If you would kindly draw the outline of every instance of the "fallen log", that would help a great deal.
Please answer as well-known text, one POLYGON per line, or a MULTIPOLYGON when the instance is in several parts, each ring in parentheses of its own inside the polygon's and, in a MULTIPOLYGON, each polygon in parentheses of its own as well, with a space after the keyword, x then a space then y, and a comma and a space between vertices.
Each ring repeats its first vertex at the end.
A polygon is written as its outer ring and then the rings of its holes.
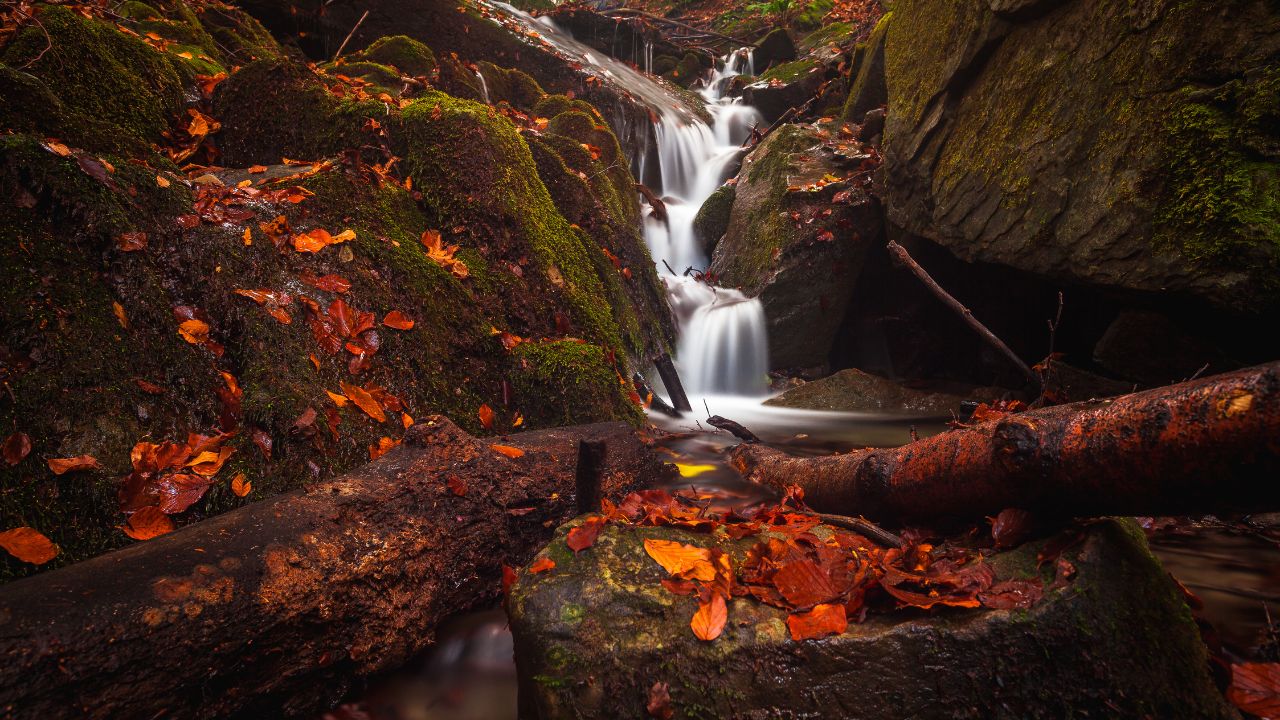
POLYGON ((501 593, 501 565, 522 566, 562 522, 576 515, 575 468, 580 440, 603 452, 589 472, 613 498, 664 471, 632 428, 614 423, 525 433, 491 441, 520 449, 497 451, 437 415, 412 428, 403 446, 355 472, 191 525, 169 535, 0 588, 0 712, 4 717, 181 718, 248 717, 318 717, 364 677, 401 665, 432 642, 434 626, 446 617, 495 604, 501 593))
POLYGON ((971 521, 1011 507, 1062 516, 1207 514, 1219 511, 1280 511, 1280 361, 1269 364, 1120 397, 1035 410, 953 430, 897 448, 871 449, 818 458, 797 458, 760 445, 738 445, 730 460, 748 479, 780 489, 793 484, 803 488, 805 501, 816 510, 883 521, 945 524, 971 521))

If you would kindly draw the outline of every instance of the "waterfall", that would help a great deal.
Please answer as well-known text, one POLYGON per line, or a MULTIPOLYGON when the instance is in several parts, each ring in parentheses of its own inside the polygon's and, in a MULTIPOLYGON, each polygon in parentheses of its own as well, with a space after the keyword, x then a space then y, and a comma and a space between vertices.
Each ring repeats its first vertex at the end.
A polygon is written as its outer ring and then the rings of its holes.
MULTIPOLYGON (((666 223, 652 217, 647 202, 643 200, 645 240, 667 291, 679 331, 676 362, 688 393, 757 396, 767 392, 767 334, 763 308, 758 299, 748 298, 736 289, 712 287, 684 270, 706 271, 709 263, 693 234, 693 220, 705 200, 725 181, 743 153, 740 145, 763 116, 756 110, 725 96, 735 76, 754 73, 752 52, 745 49, 728 54, 695 86, 713 122, 707 123, 666 87, 631 67, 577 41, 548 18, 534 18, 506 3, 492 2, 493 6, 531 28, 536 27, 541 41, 570 56, 621 87, 651 111, 657 169, 650 167, 650 153, 643 150, 632 161, 635 176, 661 195, 667 211, 666 223)), ((646 42, 644 64, 651 67, 652 47, 646 42)))

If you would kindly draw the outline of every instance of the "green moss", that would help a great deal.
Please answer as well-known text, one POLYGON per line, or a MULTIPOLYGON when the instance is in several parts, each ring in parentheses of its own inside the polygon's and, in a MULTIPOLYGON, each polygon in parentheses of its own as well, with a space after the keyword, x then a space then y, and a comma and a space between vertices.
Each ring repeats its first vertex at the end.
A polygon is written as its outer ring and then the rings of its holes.
POLYGON ((392 96, 398 95, 402 86, 399 72, 394 68, 371 61, 355 61, 345 60, 335 63, 328 63, 320 67, 330 76, 335 76, 339 75, 351 78, 364 80, 372 85, 365 90, 372 94, 385 93, 392 96))
POLYGON ((803 38, 798 44, 799 49, 803 51, 810 51, 850 39, 854 30, 853 25, 847 22, 837 22, 818 29, 803 38))
POLYGON ((821 26, 823 18, 830 12, 834 5, 834 0, 808 0, 794 15, 790 24, 793 29, 800 32, 808 32, 816 29, 821 26))
POLYGON ((761 80, 776 80, 786 84, 793 82, 805 75, 818 66, 817 60, 798 60, 792 62, 776 65, 760 76, 761 80))
POLYGON ((705 250, 712 249, 727 230, 730 214, 736 194, 736 186, 727 184, 721 186, 709 196, 698 211, 693 223, 694 235, 705 250))
MULTIPOLYGON (((69 8, 58 6, 39 6, 38 14, 44 31, 48 31, 51 44, 45 53, 46 38, 40 27, 28 26, 4 50, 3 63, 12 68, 25 67, 25 72, 41 81, 61 100, 61 108, 35 107, 35 111, 57 116, 41 118, 42 123, 63 133, 62 139, 87 149, 128 154, 147 152, 150 144, 164 142, 163 134, 181 111, 183 92, 181 75, 170 57, 102 21, 84 18, 69 8)), ((5 97, 2 102, 26 106, 26 97, 5 97)))
POLYGON ((392 67, 409 76, 429 76, 437 67, 437 61, 431 49, 420 41, 401 35, 380 38, 365 49, 350 56, 349 60, 360 60, 373 62, 392 67))
POLYGON ((523 367, 514 380, 518 393, 543 397, 559 397, 576 396, 578 403, 553 408, 525 407, 526 416, 551 425, 564 425, 597 422, 609 419, 624 418, 637 423, 643 419, 638 406, 630 400, 617 375, 606 361, 605 350, 597 345, 569 340, 548 342, 530 342, 521 344, 515 351, 523 367))
POLYGON ((1239 261, 1252 247, 1261 246, 1280 253, 1280 165, 1275 154, 1268 158, 1257 151, 1275 143, 1279 137, 1270 123, 1280 113, 1279 70, 1275 69, 1250 82, 1236 81, 1221 89, 1211 102, 1196 102, 1192 90, 1183 91, 1181 103, 1163 121, 1168 136, 1165 157, 1169 190, 1157 214, 1157 240, 1178 247, 1187 257, 1199 261, 1239 261))
POLYGON ((531 112, 546 95, 537 81, 527 74, 519 70, 502 68, 486 61, 482 61, 476 64, 488 90, 489 103, 504 101, 516 108, 526 112, 531 112))

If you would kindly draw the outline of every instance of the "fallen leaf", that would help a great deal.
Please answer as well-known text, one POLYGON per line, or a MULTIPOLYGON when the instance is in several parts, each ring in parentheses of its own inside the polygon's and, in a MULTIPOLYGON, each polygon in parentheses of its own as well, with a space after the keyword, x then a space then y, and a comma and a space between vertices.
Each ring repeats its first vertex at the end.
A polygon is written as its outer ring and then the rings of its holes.
POLYGON ((147 506, 138 510, 131 515, 122 529, 126 535, 138 541, 148 540, 172 532, 175 528, 173 521, 156 506, 147 506))
POLYGON ((518 573, 516 569, 503 563, 502 566, 502 590, 504 595, 508 595, 511 588, 518 579, 518 573))
POLYGON ((30 437, 24 432, 16 431, 8 436, 3 444, 2 453, 5 462, 10 466, 15 466, 31 453, 32 446, 30 437))
POLYGON ((429 258, 446 269, 458 279, 463 279, 469 276, 469 270, 463 261, 456 259, 455 254, 459 247, 455 245, 444 245, 440 232, 435 230, 426 230, 421 237, 421 242, 427 251, 429 258))
POLYGON ((123 307, 119 302, 113 301, 112 304, 113 312, 121 327, 126 330, 129 330, 129 322, 125 311, 123 307))
POLYGON ((662 682, 656 682, 650 689, 646 709, 649 716, 660 720, 672 720, 674 713, 671 703, 668 683, 662 682))
POLYGON ((688 574, 689 578, 709 582, 715 578, 715 571, 712 564, 709 550, 673 541, 648 538, 644 542, 646 552, 671 575, 683 575, 688 574))
POLYGON ((467 488, 465 481, 455 475, 449 475, 446 481, 446 485, 450 492, 456 496, 460 497, 465 496, 467 488))
POLYGON ((804 613, 794 613, 788 616, 787 623, 792 639, 798 642, 803 640, 820 638, 845 632, 848 625, 844 604, 818 604, 809 611, 804 613))
POLYGON ((315 253, 330 245, 338 244, 355 239, 356 235, 353 230, 347 229, 337 235, 332 235, 324 229, 317 228, 307 232, 294 235, 291 240, 295 249, 299 252, 315 253))
POLYGON ((239 497, 246 497, 252 490, 252 483, 246 480, 245 474, 241 472, 234 477, 231 482, 231 488, 233 493, 239 497))
POLYGON ((42 145, 47 149, 57 155, 64 157, 71 155, 71 150, 66 145, 54 140, 48 140, 42 145))
POLYGON ((518 448, 510 446, 497 444, 493 444, 489 447, 496 452, 512 459, 521 457, 526 453, 518 448))
POLYGON ((341 294, 348 292, 351 286, 350 282, 341 276, 334 274, 329 274, 321 276, 317 276, 309 271, 303 271, 299 278, 303 282, 318 289, 341 294))
POLYGON ((997 515, 992 524, 991 532, 996 548, 1001 549, 1011 548, 1021 544, 1030 534, 1033 524, 1033 517, 1029 512, 1015 508, 1006 508, 997 515))
POLYGON ((566 545, 575 552, 579 552, 592 546, 597 538, 606 521, 603 516, 593 516, 585 521, 580 525, 571 529, 566 535, 566 545))
POLYGON ((250 437, 255 446, 257 446, 266 461, 270 461, 272 455, 273 441, 271 434, 262 428, 250 427, 250 437))
POLYGON ((555 562, 551 559, 547 557, 542 557, 529 566, 529 573, 536 574, 548 571, 552 569, 556 566, 555 562))
POLYGON ((339 407, 344 407, 349 401, 346 396, 326 390, 325 392, 332 401, 339 407))
POLYGON ((681 477, 688 478, 692 478, 711 471, 715 470, 717 466, 710 464, 695 464, 675 463, 681 477))
POLYGON ((55 475, 61 475, 67 472, 84 470, 89 469, 102 469, 101 465, 96 458, 90 455, 81 455, 81 456, 62 458, 53 458, 48 460, 48 465, 55 475))
POLYGON ((171 181, 161 175, 156 175, 156 182, 157 186, 163 188, 167 188, 171 186, 171 181))
POLYGON ((366 390, 342 380, 340 384, 344 394, 363 411, 372 418, 379 422, 385 422, 386 418, 383 408, 366 390))
POLYGON ((137 231, 121 233, 116 239, 117 248, 123 252, 131 252, 143 250, 148 246, 148 237, 145 232, 137 231))
POLYGON ((157 384, 148 381, 144 379, 135 379, 134 382, 145 392, 152 395, 162 395, 167 392, 166 388, 157 384))
POLYGON ((415 322, 399 311, 391 311, 383 318, 382 322, 385 326, 400 330, 409 330, 414 327, 415 322))
POLYGON ((198 345, 206 343, 209 339, 209 333, 210 329, 208 324, 196 318, 192 318, 184 321, 179 325, 179 333, 188 343, 198 345))
POLYGON ((203 497, 213 482, 211 477, 182 473, 168 475, 158 481, 156 485, 159 493, 160 502, 158 507, 161 512, 167 514, 175 514, 184 512, 203 497))
POLYGON ((482 404, 478 410, 478 417, 483 428, 487 430, 492 429, 495 416, 494 410, 486 404, 482 404))
POLYGON ((59 547, 38 531, 32 528, 24 526, 0 532, 0 547, 19 560, 36 565, 40 565, 51 560, 59 554, 59 547))
POLYGON ((260 165, 253 165, 248 168, 247 172, 250 174, 258 174, 263 173, 267 170, 266 166, 260 165))
POLYGON ((369 446, 370 460, 376 460, 394 448, 400 445, 400 441, 384 436, 375 444, 369 446))
POLYGON ((694 633, 700 640, 711 641, 717 638, 722 632, 727 620, 727 608, 725 599, 720 593, 712 593, 708 601, 701 602, 697 611, 692 618, 690 625, 694 633))
POLYGON ((1241 710, 1261 718, 1280 718, 1280 663, 1241 663, 1232 665, 1232 682, 1227 694, 1228 699, 1241 710))

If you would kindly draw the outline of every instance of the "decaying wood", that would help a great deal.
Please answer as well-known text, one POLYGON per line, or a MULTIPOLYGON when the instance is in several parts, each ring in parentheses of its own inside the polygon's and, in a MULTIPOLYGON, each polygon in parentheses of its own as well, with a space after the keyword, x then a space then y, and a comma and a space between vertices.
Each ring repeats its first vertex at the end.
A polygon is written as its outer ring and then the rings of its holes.
POLYGON ((727 431, 744 442, 749 444, 760 443, 759 437, 738 422, 723 417, 715 414, 707 419, 708 424, 719 429, 727 431))
POLYGON ((0 587, 0 705, 4 717, 183 718, 247 717, 317 717, 364 677, 402 664, 431 643, 435 626, 446 617, 495 604, 501 593, 501 565, 521 566, 549 539, 555 526, 576 514, 575 475, 580 440, 608 447, 596 474, 605 495, 615 498, 664 472, 654 456, 629 426, 613 423, 525 433, 491 441, 472 438, 443 417, 431 417, 412 428, 403 447, 350 474, 197 523, 169 535, 0 587), (525 455, 512 459, 492 449, 490 442, 521 448, 525 455))
POLYGON ((637 372, 633 374, 632 382, 634 387, 641 398, 649 403, 649 408, 662 413, 670 417, 680 417, 681 413, 656 394, 652 392, 641 373, 637 372))
POLYGON ((671 400, 672 405, 680 412, 691 412, 692 408, 671 358, 667 353, 662 353, 654 360, 655 366, 671 400))
POLYGON ((606 446, 603 441, 592 439, 579 440, 575 473, 577 510, 579 515, 601 511, 601 473, 604 467, 606 446))
POLYGON ((799 458, 759 445, 741 445, 733 451, 732 461, 749 479, 779 488, 797 483, 804 491, 805 501, 819 511, 861 516, 888 522, 951 523, 969 521, 1013 508, 1066 516, 1204 514, 1218 511, 1280 511, 1280 362, 1105 400, 1065 405, 1015 414, 971 427, 961 427, 899 448, 866 450, 820 458, 799 458))
POLYGON ((910 255, 905 248, 891 240, 888 245, 890 256, 907 268, 941 301, 960 316, 962 320, 989 344, 1009 360, 1038 389, 1043 380, 1001 340, 972 315, 971 311, 942 288, 910 255))

